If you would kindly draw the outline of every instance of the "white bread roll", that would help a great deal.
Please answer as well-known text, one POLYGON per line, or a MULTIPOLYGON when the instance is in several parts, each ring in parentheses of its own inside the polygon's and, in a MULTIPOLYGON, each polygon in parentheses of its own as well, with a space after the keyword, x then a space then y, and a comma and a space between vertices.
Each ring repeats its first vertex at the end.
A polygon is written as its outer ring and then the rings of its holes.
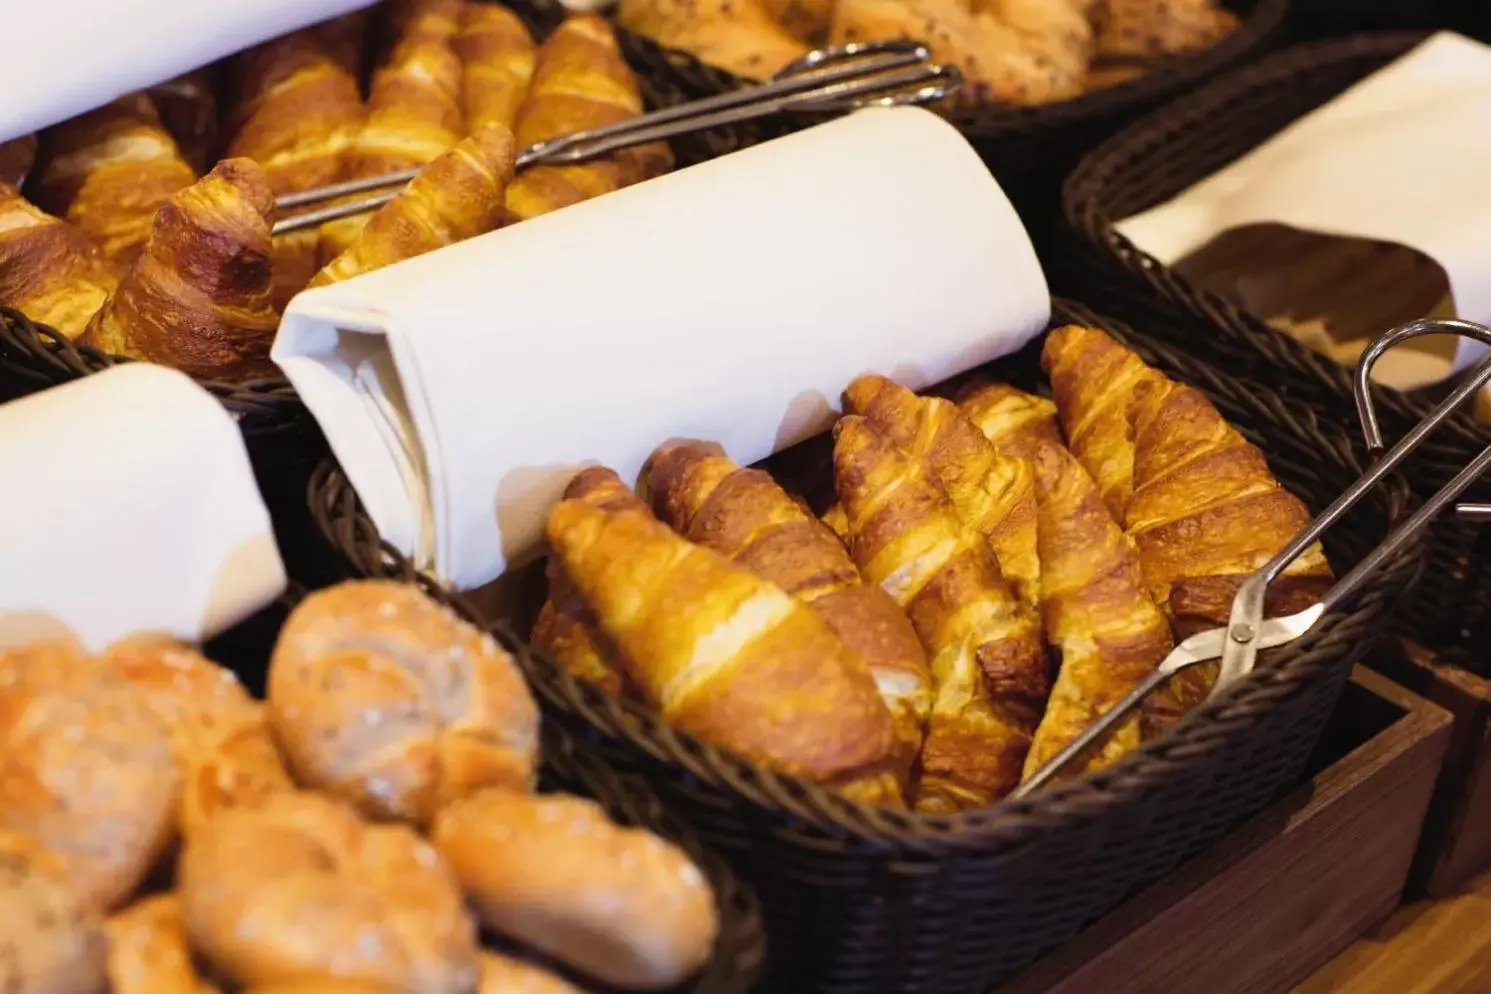
POLYGON ((218 994, 218 990, 198 976, 184 929, 179 898, 172 893, 144 899, 115 914, 105 924, 108 946, 107 968, 110 994, 218 994))
POLYGON ((494 787, 456 802, 441 812, 431 833, 483 923, 606 983, 630 989, 655 989, 673 986, 692 974, 709 958, 719 927, 712 892, 703 874, 682 851, 648 832, 616 826, 595 802, 561 795, 532 796, 494 787))
POLYGON ((66 871, 61 861, 23 835, 0 830, 0 952, 0 990, 17 994, 103 994, 107 989, 105 971, 105 943, 102 925, 93 913, 82 906, 66 884, 66 871))
POLYGON ((178 785, 167 729, 139 701, 134 690, 70 644, 45 642, 0 653, 0 825, 39 840, 63 860, 73 890, 86 905, 102 911, 116 907, 132 894, 171 839, 178 785))
POLYGON ((271 794, 295 789, 269 731, 264 706, 251 698, 234 673, 170 639, 139 636, 116 643, 104 652, 102 665, 140 691, 139 700, 168 727, 182 786, 177 815, 179 830, 187 836, 217 812, 228 808, 256 805, 271 794))
POLYGON ((270 667, 268 693, 271 723, 299 781, 349 799, 372 817, 426 824, 444 804, 489 784, 530 789, 538 757, 538 710, 515 663, 492 639, 409 585, 383 581, 349 582, 311 595, 297 607, 281 632, 270 667))
POLYGON ((405 826, 366 824, 348 804, 320 794, 300 792, 270 795, 260 807, 223 811, 188 839, 177 873, 186 929, 192 945, 224 979, 247 987, 299 982, 352 982, 385 987, 407 994, 469 994, 477 980, 475 929, 450 870, 432 847, 405 826))

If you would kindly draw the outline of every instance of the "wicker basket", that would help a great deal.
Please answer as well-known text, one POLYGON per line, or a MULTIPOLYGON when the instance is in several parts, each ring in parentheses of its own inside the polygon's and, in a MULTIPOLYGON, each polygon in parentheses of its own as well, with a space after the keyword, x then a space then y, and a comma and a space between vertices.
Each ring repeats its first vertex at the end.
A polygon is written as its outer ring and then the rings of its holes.
MULTIPOLYGON (((1064 194, 1068 219, 1088 243, 1083 252, 1069 253, 1051 271, 1058 287, 1070 282, 1092 290, 1099 305, 1242 376, 1269 384, 1349 425, 1355 422, 1350 370, 1272 328, 1262 320, 1201 289, 1140 250, 1113 229, 1116 221, 1157 205, 1254 148, 1292 122, 1414 47, 1422 33, 1371 35, 1293 48, 1219 81, 1161 111, 1094 150, 1068 180, 1064 194)), ((1447 517, 1436 524, 1430 546, 1431 562, 1413 605, 1400 614, 1410 637, 1483 673, 1491 660, 1483 650, 1491 633, 1491 530, 1447 517), (1463 651, 1478 647, 1482 650, 1476 657, 1463 651)), ((1435 491, 1491 442, 1491 432, 1464 413, 1441 428, 1416 452, 1409 475, 1421 497, 1435 491)), ((1429 413, 1431 403, 1380 387, 1374 392, 1390 441, 1429 413)), ((1491 500, 1490 479, 1473 488, 1467 499, 1491 500)))
MULTIPOLYGON (((712 957, 701 972, 666 994, 746 994, 753 989, 765 966, 765 936, 758 902, 753 891, 739 879, 725 860, 707 850, 696 832, 664 806, 656 794, 637 775, 620 772, 576 744, 559 723, 544 722, 540 790, 563 790, 596 799, 613 819, 622 824, 646 828, 678 844, 704 871, 714 893, 721 928, 712 957)), ((292 609, 305 596, 304 588, 292 583, 292 589, 274 603, 204 646, 206 656, 234 670, 255 697, 263 697, 265 677, 276 637, 292 609)), ((464 601, 429 583, 420 583, 425 592, 460 615, 474 621, 474 614, 464 601)))
MULTIPOLYGON (((1307 638, 1274 653, 1238 691, 1191 714, 1176 730, 1107 771, 1025 801, 962 816, 917 815, 866 808, 808 784, 763 771, 670 728, 648 709, 578 682, 526 649, 504 620, 493 628, 519 656, 549 715, 617 768, 643 773, 669 805, 733 858, 763 898, 771 941, 770 990, 864 994, 890 992, 978 993, 1002 981, 1251 814, 1297 777, 1355 660, 1364 652, 1420 564, 1417 548, 1379 576, 1348 612, 1329 615, 1307 638)), ((1284 482, 1318 509, 1358 476, 1363 467, 1345 434, 1319 424, 1312 415, 1071 305, 1057 305, 1057 320, 1097 324, 1129 342, 1158 367, 1207 391, 1230 420, 1266 450, 1284 482)), ((415 576, 408 562, 381 541, 340 470, 328 462, 311 482, 312 513, 355 575, 415 576)), ((1407 502, 1407 484, 1395 479, 1337 529, 1327 547, 1339 564, 1354 561, 1378 541, 1407 502)), ((991 373, 1032 390, 1041 382, 1033 348, 993 365, 991 373)))
MULTIPOLYGON (((1289 0, 1226 0, 1226 5, 1240 16, 1241 24, 1233 33, 1213 48, 1176 59, 1141 78, 1057 104, 1032 108, 994 106, 957 112, 949 118, 971 142, 1000 181, 1026 223, 1037 235, 1059 217, 1059 183, 1081 154, 1097 140, 1205 78, 1257 56, 1277 37, 1289 11, 1289 0)), ((701 97, 748 85, 747 81, 706 65, 687 53, 662 48, 647 40, 629 35, 625 43, 632 63, 655 78, 665 78, 692 96, 701 97)))

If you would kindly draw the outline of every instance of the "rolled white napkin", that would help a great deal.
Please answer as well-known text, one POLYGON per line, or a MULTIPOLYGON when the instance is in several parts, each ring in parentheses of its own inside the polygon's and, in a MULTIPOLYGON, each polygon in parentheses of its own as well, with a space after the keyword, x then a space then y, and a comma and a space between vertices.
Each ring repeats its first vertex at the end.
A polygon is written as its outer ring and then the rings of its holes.
POLYGON ((271 602, 286 588, 286 576, 238 428, 221 404, 180 372, 142 363, 125 365, 0 406, 0 460, 6 482, 0 488, 0 647, 42 639, 73 637, 94 651, 132 632, 165 633, 190 642, 209 638, 271 602))
POLYGON ((1045 279, 1019 218, 974 151, 950 125, 924 110, 901 108, 865 111, 336 285, 300 294, 288 308, 272 354, 317 419, 384 537, 460 588, 477 587, 538 550, 547 513, 577 468, 598 461, 633 479, 654 447, 672 436, 716 439, 738 461, 750 463, 827 428, 842 388, 857 374, 879 370, 917 389, 1020 347, 1041 330, 1050 312, 1045 279))
MULTIPOLYGON (((1458 317, 1491 323, 1491 118, 1491 47, 1452 33, 1439 33, 1287 128, 1256 149, 1166 203, 1118 223, 1117 230, 1163 264, 1175 263, 1227 230, 1251 224, 1273 222, 1323 234, 1393 242, 1421 251, 1444 269, 1458 317)), ((1460 372, 1486 353, 1484 348, 1463 338, 1443 375, 1460 372)))
POLYGON ((211 0, 185 3, 180 0, 6 0, 3 21, 6 38, 4 97, 0 101, 0 142, 37 130, 106 104, 128 93, 151 86, 271 38, 371 4, 374 0, 211 0))

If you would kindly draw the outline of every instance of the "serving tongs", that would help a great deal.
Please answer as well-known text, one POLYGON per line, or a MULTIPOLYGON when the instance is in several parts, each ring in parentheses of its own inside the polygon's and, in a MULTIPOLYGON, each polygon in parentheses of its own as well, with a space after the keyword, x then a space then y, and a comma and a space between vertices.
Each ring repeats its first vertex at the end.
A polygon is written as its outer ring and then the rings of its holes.
MULTIPOLYGON (((891 41, 847 44, 813 51, 778 71, 767 83, 672 106, 611 125, 542 141, 524 148, 515 159, 518 170, 535 164, 575 164, 628 147, 786 111, 806 113, 833 113, 873 106, 915 105, 937 101, 956 93, 964 81, 957 68, 931 62, 928 47, 918 42, 891 41)), ((288 233, 375 209, 393 198, 421 170, 413 168, 377 176, 351 180, 281 196, 275 202, 280 212, 374 190, 369 196, 284 218, 273 225, 274 234, 288 233)))
MULTIPOLYGON (((1245 580, 1234 597, 1227 626, 1194 634, 1175 647, 1157 669, 1012 793, 1011 798, 1023 798, 1057 778, 1064 769, 1143 704, 1146 698, 1176 674, 1197 665, 1220 659, 1219 674, 1207 700, 1216 698, 1252 673, 1259 651, 1284 645, 1304 635, 1324 614, 1349 597, 1491 467, 1491 446, 1482 452, 1327 591, 1315 606, 1285 617, 1264 619, 1264 602, 1268 585, 1450 416, 1491 380, 1491 360, 1489 356, 1427 417, 1386 453, 1370 392, 1370 370, 1384 352, 1411 339, 1430 334, 1455 334, 1491 346, 1491 329, 1462 319, 1428 319, 1405 324, 1379 337, 1363 352, 1354 376, 1355 402, 1368 450, 1376 459, 1374 465, 1296 536, 1283 550, 1245 580)), ((1458 504, 1456 515, 1470 520, 1491 521, 1491 504, 1458 504)))

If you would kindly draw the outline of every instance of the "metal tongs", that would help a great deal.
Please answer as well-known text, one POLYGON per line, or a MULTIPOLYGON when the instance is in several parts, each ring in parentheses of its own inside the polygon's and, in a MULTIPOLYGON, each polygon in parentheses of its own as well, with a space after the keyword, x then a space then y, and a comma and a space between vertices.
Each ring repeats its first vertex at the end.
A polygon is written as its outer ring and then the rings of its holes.
MULTIPOLYGON (((1305 634, 1324 614, 1351 595, 1491 467, 1491 446, 1481 453, 1326 592, 1318 604, 1285 618, 1263 618, 1267 586, 1451 415, 1491 380, 1491 358, 1486 358, 1432 413, 1386 453, 1369 389, 1371 369, 1383 353, 1407 340, 1429 334, 1455 334, 1491 346, 1491 329, 1468 321, 1431 319, 1408 323, 1379 337, 1364 351, 1355 373, 1353 392, 1368 451, 1377 459, 1373 466, 1295 537, 1284 549, 1242 583, 1233 601, 1227 626, 1194 634, 1175 647, 1152 674, 1011 794, 1022 799, 1055 779, 1065 767, 1138 708, 1148 696, 1178 672, 1220 658, 1219 675, 1207 699, 1213 700, 1252 673, 1259 651, 1287 644, 1305 634)), ((1458 504, 1456 514, 1473 521, 1491 520, 1491 504, 1458 504)))
MULTIPOLYGON (((623 148, 781 112, 830 113, 868 107, 930 103, 956 93, 964 81, 956 67, 932 63, 927 46, 913 41, 852 43, 811 52, 778 71, 767 83, 665 108, 611 125, 539 142, 524 148, 515 159, 518 170, 537 164, 570 164, 605 155, 623 148)), ((392 199, 420 171, 417 167, 378 176, 346 181, 279 197, 275 206, 281 211, 375 190, 370 196, 286 218, 273 225, 275 235, 296 231, 341 218, 371 211, 392 199)))

